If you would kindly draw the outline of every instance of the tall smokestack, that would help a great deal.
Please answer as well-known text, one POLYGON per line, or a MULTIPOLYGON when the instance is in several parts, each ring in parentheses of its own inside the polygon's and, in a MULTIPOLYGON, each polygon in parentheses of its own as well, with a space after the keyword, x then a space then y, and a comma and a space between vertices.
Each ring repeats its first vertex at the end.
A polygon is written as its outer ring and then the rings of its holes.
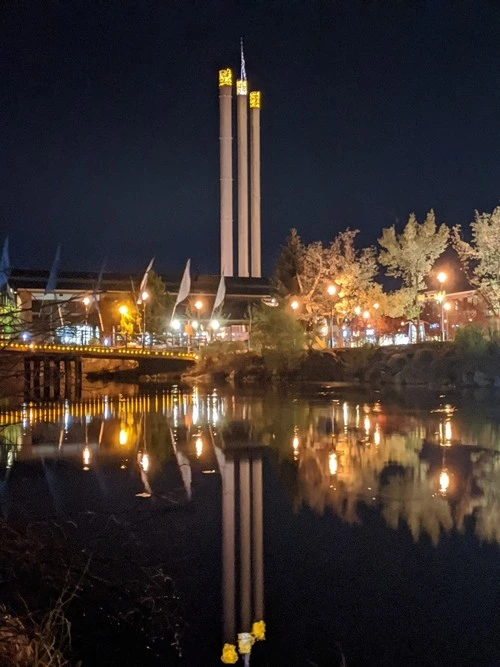
POLYGON ((220 215, 221 273, 225 276, 233 276, 233 237, 232 233, 233 215, 233 207, 232 190, 233 186, 232 167, 232 73, 230 68, 219 70, 219 94, 220 116, 220 215))
POLYGON ((238 159, 238 277, 249 277, 248 216, 248 112, 247 108, 248 100, 248 88, 243 47, 243 39, 240 44, 241 54, 241 70, 240 79, 236 82, 237 98, 237 137, 238 159))
POLYGON ((251 223, 251 277, 261 277, 261 194, 260 171, 260 121, 261 95, 260 91, 254 91, 249 94, 250 108, 250 144, 251 148, 250 169, 250 201, 251 223))

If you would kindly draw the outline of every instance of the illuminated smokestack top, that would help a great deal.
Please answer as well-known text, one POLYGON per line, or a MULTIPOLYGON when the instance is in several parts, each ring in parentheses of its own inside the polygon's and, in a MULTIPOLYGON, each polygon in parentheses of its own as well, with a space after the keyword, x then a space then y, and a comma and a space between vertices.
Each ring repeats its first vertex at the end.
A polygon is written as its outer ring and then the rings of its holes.
POLYGON ((238 96, 242 96, 240 95, 246 96, 248 93, 248 83, 246 80, 242 80, 238 79, 236 82, 236 91, 238 96))
POLYGON ((225 68, 227 69, 223 69, 219 70, 219 87, 228 86, 232 86, 233 81, 232 70, 229 68, 225 68))
POLYGON ((249 97, 249 105, 251 109, 261 109, 261 92, 259 91, 251 91, 249 97))

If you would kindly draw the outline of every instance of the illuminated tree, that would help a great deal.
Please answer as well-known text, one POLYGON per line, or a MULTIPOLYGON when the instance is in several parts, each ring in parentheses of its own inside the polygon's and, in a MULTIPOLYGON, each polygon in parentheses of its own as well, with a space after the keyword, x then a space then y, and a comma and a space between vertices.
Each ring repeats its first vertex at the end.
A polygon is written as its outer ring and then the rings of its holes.
MULTIPOLYGON (((410 214, 408 221, 402 233, 397 235, 394 225, 383 230, 382 236, 378 241, 382 249, 379 254, 379 263, 386 267, 387 275, 402 279, 403 286, 412 298, 407 301, 406 314, 410 319, 419 319, 420 307, 418 300, 418 292, 425 287, 425 279, 429 274, 436 259, 445 251, 449 237, 449 229, 444 223, 439 228, 436 224, 434 210, 429 210, 423 223, 418 222, 414 213, 410 214)), ((421 330, 417 323, 417 341, 421 330)))
POLYGON ((298 277, 298 283, 300 288, 301 318, 313 323, 323 318, 329 317, 332 311, 343 319, 351 319, 358 309, 365 309, 376 303, 382 292, 381 287, 374 282, 377 266, 374 248, 356 249, 354 243, 355 237, 359 232, 355 230, 347 230, 340 233, 328 247, 324 247, 319 241, 305 247, 302 262, 302 270, 298 277), (329 287, 334 287, 334 294, 329 294, 329 287))
POLYGON ((461 262, 465 273, 469 281, 478 291, 485 301, 495 318, 500 318, 500 207, 496 207, 492 213, 480 213, 476 210, 474 221, 470 223, 471 233, 471 243, 464 241, 461 236, 461 229, 460 225, 454 227, 452 231, 452 242, 461 262))

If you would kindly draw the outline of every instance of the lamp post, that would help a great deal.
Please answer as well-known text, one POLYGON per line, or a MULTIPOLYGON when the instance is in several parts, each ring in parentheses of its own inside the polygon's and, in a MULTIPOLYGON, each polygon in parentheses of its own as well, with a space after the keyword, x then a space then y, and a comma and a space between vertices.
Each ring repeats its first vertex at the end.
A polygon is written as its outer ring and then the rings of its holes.
POLYGON ((332 298, 330 302, 330 349, 334 347, 333 323, 334 319, 334 305, 333 298, 337 291, 336 285, 330 284, 327 288, 328 295, 332 298))
POLYGON ((449 338, 449 312, 451 308, 451 304, 450 302, 447 302, 443 303, 442 309, 446 311, 447 313, 445 324, 445 336, 444 340, 448 340, 449 338))
POLYGON ((85 296, 82 301, 84 305, 85 309, 85 328, 83 334, 82 341, 84 345, 86 342, 86 330, 88 323, 88 315, 90 302, 90 298, 87 296, 85 296))
POLYGON ((143 327, 142 348, 144 351, 145 347, 146 325, 146 304, 149 297, 149 293, 147 291, 143 291, 141 295, 141 297, 143 308, 143 327))
POLYGON ((441 305, 441 340, 444 342, 446 339, 444 325, 444 306, 445 292, 443 286, 447 279, 447 274, 444 272, 439 272, 437 275, 437 279, 440 284, 441 288, 440 292, 437 298, 438 301, 441 305))
MULTIPOLYGON (((201 323, 200 318, 201 311, 203 307, 203 301, 199 299, 195 302, 194 306, 197 312, 197 326, 195 327, 197 330, 201 323)), ((200 341, 200 337, 198 340, 200 341)))

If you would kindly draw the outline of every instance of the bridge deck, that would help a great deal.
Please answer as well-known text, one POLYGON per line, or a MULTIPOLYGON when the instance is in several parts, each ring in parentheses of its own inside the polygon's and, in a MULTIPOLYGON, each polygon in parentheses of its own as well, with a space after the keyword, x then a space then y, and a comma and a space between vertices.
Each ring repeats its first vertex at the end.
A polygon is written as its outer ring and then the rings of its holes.
POLYGON ((170 359, 176 359, 190 361, 196 361, 199 355, 195 352, 180 350, 163 350, 146 348, 144 349, 136 348, 93 346, 82 346, 51 344, 17 343, 11 343, 5 345, 0 348, 1 352, 12 352, 32 356, 38 355, 43 356, 57 356, 64 357, 66 356, 86 358, 129 359, 157 358, 170 359))

